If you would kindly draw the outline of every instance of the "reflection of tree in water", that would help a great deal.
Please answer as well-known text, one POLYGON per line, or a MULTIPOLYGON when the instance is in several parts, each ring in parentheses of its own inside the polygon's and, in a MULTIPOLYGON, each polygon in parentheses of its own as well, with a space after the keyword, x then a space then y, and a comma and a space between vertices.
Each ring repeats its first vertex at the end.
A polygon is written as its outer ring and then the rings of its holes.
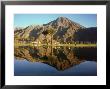
POLYGON ((58 70, 64 70, 73 66, 76 65, 80 64, 82 62, 87 60, 96 61, 97 56, 96 58, 97 53, 96 48, 76 48, 60 47, 56 48, 48 47, 25 47, 21 46, 19 47, 15 47, 14 52, 15 50, 14 54, 17 59, 21 60, 26 59, 27 61, 34 62, 41 62, 49 65, 54 67, 58 70))

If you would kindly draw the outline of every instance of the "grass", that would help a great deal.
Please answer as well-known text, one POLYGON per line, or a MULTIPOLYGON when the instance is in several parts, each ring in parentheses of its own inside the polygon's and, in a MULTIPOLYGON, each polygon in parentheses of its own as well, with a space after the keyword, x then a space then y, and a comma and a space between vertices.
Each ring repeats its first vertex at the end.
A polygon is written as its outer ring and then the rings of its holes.
POLYGON ((47 44, 49 45, 45 44, 42 44, 38 45, 30 43, 24 43, 26 44, 20 43, 15 43, 14 46, 67 46, 72 47, 70 46, 75 47, 97 47, 97 44, 75 44, 77 45, 73 44, 61 44, 55 45, 47 44))

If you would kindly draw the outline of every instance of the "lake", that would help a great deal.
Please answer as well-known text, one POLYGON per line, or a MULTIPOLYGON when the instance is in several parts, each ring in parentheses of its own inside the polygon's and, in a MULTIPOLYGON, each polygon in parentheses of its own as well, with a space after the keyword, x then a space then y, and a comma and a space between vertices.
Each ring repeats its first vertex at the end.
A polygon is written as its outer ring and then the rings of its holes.
POLYGON ((14 75, 17 76, 97 76, 97 48, 95 47, 86 47, 88 48, 80 47, 81 48, 75 47, 70 47, 66 46, 62 47, 49 47, 45 46, 41 47, 35 46, 32 47, 28 46, 18 46, 14 48, 14 75))

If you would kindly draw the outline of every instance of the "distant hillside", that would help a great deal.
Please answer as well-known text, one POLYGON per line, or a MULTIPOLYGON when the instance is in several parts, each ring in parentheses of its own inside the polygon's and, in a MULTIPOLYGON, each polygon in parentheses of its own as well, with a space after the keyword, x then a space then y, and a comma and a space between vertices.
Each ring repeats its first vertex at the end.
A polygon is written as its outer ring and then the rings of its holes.
POLYGON ((80 29, 76 32, 74 36, 75 36, 75 37, 74 41, 79 41, 82 42, 80 41, 87 42, 93 42, 91 43, 97 42, 97 28, 95 27, 90 27, 92 28, 80 29))

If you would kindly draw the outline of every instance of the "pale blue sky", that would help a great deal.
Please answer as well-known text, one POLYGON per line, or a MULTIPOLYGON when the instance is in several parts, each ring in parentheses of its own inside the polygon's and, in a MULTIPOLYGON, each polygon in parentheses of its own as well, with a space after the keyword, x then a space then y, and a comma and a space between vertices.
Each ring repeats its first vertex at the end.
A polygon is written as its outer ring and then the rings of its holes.
POLYGON ((69 19, 82 25, 86 27, 96 27, 97 25, 97 15, 95 14, 15 14, 14 17, 14 27, 25 27, 30 25, 34 25, 32 24, 36 25, 40 25, 45 24, 58 18, 59 17, 65 17, 69 19))

